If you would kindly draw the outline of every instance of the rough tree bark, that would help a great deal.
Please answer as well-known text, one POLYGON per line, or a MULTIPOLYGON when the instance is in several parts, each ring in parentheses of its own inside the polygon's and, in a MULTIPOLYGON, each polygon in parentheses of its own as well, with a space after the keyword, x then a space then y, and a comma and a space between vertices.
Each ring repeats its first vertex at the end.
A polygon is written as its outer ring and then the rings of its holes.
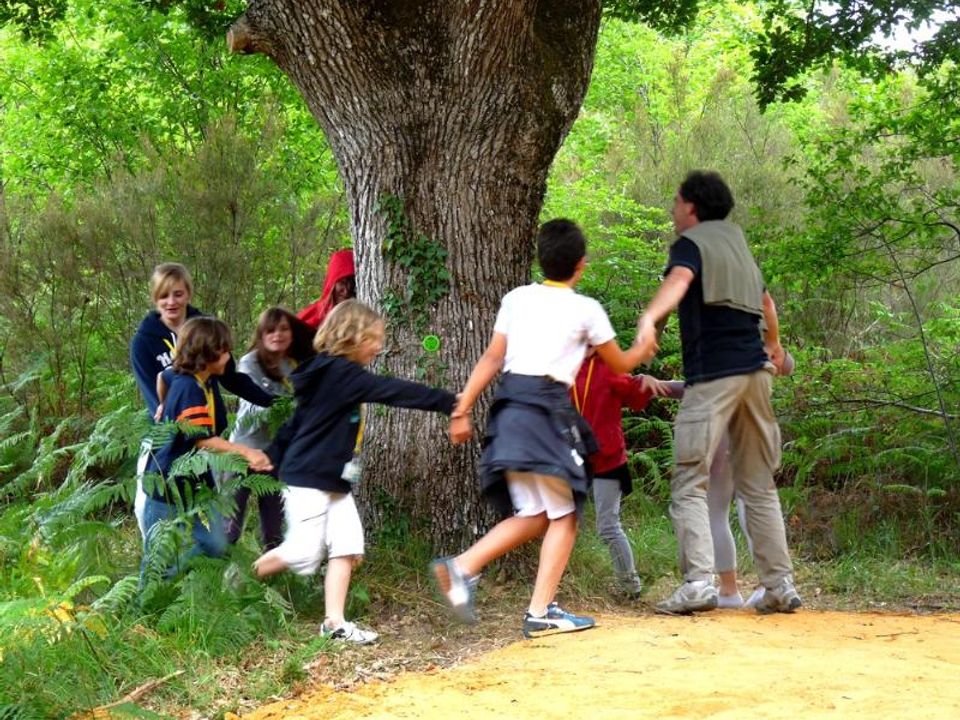
MULTIPOLYGON (((530 278, 535 230, 550 163, 579 111, 591 73, 601 11, 601 0, 568 0, 493 2, 481 0, 253 0, 227 34, 231 51, 267 54, 294 82, 326 134, 342 174, 350 209, 361 299, 378 306, 390 288, 403 288, 407 273, 381 250, 389 222, 377 204, 386 196, 399 197, 412 230, 445 248, 450 292, 429 308, 405 307, 406 324, 394 321, 381 369, 401 377, 423 377, 456 391, 487 344, 501 295, 530 278), (442 345, 437 355, 425 353, 420 340, 426 332, 440 337, 442 345)), ((452 550, 471 540, 492 519, 478 498, 475 475, 478 444, 454 448, 445 439, 446 419, 413 411, 371 412, 364 444, 365 476, 362 502, 368 520, 381 520, 393 507, 421 523, 438 547, 452 550)))

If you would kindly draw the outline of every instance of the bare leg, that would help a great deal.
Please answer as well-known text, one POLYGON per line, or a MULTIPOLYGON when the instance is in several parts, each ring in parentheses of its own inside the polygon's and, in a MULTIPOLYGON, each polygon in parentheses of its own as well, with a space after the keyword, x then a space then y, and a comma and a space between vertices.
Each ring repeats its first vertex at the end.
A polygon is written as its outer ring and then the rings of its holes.
POLYGON ((329 558, 325 578, 325 613, 324 626, 330 630, 334 630, 343 625, 346 600, 353 568, 359 558, 352 556, 329 558))
POLYGON ((566 568, 577 534, 576 514, 572 513, 550 521, 541 546, 537 575, 529 608, 530 615, 541 616, 545 613, 548 604, 553 601, 563 573, 566 568))
POLYGON ((529 517, 513 516, 502 521, 495 526, 472 546, 455 558, 455 563, 462 573, 469 577, 479 574, 486 565, 517 547, 547 532, 549 523, 545 513, 529 517))
POLYGON ((737 574, 736 570, 718 572, 719 580, 719 594, 725 596, 735 596, 739 593, 737 582, 737 574))
POLYGON ((254 570, 258 578, 264 578, 287 570, 289 567, 286 563, 274 549, 266 553, 256 560, 253 565, 254 570))

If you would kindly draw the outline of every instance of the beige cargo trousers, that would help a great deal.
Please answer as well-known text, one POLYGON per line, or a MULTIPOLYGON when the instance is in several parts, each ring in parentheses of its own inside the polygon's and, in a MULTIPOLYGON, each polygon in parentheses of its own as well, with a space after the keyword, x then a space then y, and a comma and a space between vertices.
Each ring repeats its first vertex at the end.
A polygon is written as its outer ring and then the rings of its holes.
POLYGON ((760 583, 771 589, 792 572, 780 502, 773 477, 781 459, 781 436, 771 403, 773 365, 755 372, 697 383, 687 388, 675 419, 674 438, 674 468, 672 477, 670 513, 679 545, 680 569, 686 581, 711 580, 714 572, 714 553, 706 499, 710 466, 724 433, 729 432, 731 465, 736 491, 744 501, 747 525, 751 537, 760 583))

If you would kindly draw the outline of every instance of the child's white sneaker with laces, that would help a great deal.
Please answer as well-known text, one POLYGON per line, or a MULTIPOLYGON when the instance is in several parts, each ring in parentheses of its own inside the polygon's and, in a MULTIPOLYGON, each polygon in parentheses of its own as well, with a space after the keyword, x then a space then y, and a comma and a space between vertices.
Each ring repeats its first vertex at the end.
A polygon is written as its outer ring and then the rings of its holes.
POLYGON ((365 630, 360 628, 352 622, 344 621, 339 627, 331 629, 327 627, 325 623, 321 624, 320 633, 322 637, 341 642, 346 642, 363 645, 373 643, 377 641, 379 637, 378 633, 371 630, 365 630))

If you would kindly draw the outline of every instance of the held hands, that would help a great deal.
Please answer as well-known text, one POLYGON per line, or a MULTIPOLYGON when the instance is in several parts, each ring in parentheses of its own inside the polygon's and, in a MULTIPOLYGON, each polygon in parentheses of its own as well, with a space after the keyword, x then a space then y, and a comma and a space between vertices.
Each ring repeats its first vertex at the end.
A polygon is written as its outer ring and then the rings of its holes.
POLYGON ((153 417, 154 421, 159 423, 162 420, 164 408, 164 403, 160 402, 158 405, 153 417))
POLYGON ((638 375, 640 386, 645 392, 649 392, 654 397, 663 397, 670 395, 670 388, 666 382, 649 375, 638 375))
POLYGON ((450 439, 453 444, 461 444, 467 442, 472 436, 472 424, 470 416, 468 412, 455 412, 451 416, 451 420, 449 430, 449 435, 450 439))
POLYGON ((249 449, 242 454, 248 462, 250 469, 256 472, 268 472, 273 470, 273 464, 269 457, 261 450, 253 449, 249 449))
POLYGON ((773 341, 765 344, 764 348, 771 362, 775 366, 778 375, 784 374, 784 365, 786 358, 786 353, 779 341, 773 341))

